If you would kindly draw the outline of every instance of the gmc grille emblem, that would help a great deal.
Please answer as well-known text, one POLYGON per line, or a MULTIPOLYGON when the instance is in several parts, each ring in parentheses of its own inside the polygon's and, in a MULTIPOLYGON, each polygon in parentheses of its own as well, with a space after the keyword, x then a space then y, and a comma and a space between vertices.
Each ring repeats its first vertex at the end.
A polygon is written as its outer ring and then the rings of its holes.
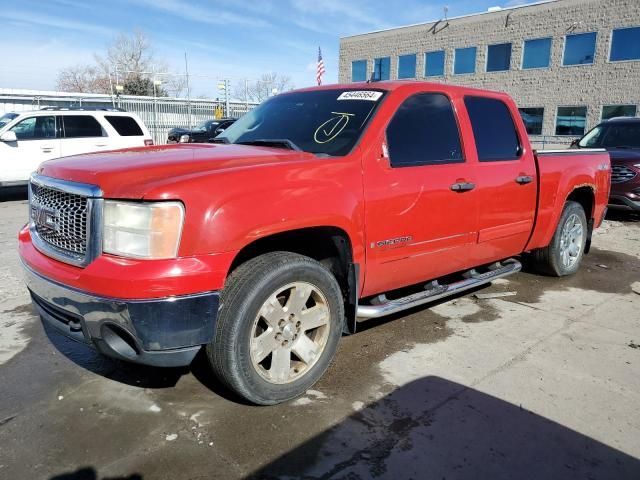
POLYGON ((37 224, 48 228, 57 232, 59 231, 59 224, 57 212, 55 210, 36 204, 32 204, 32 220, 37 224))

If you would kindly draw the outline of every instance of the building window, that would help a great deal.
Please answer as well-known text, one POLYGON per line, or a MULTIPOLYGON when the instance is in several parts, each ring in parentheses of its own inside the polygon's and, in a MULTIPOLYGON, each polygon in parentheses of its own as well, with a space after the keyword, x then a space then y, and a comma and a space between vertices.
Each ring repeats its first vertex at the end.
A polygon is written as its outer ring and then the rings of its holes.
POLYGON ((352 81, 357 82, 366 81, 367 77, 367 60, 357 60, 352 62, 352 81))
POLYGON ((410 54, 408 55, 403 55, 399 56, 398 63, 398 79, 415 78, 416 76, 416 54, 410 54))
POLYGON ((557 111, 555 135, 581 136, 585 133, 587 107, 576 106, 578 107, 558 107, 557 111))
POLYGON ((382 58, 376 58, 374 61, 374 72, 373 76, 374 80, 390 80, 390 57, 384 57, 382 58))
POLYGON ((565 36, 565 48, 563 60, 563 66, 573 65, 593 64, 594 60, 597 33, 593 32, 585 33, 569 35, 565 36))
POLYGON ((425 71, 424 73, 425 77, 436 76, 443 76, 445 67, 445 50, 437 51, 429 52, 425 53, 425 71))
POLYGON ((542 133, 543 120, 544 112, 544 108, 519 108, 519 111, 526 128, 527 133, 530 135, 541 135, 542 133))
POLYGON ((552 39, 550 38, 542 38, 538 39, 527 40, 524 42, 522 67, 523 69, 542 68, 549 68, 552 39))
POLYGON ((602 120, 607 120, 611 118, 618 117, 635 117, 636 115, 637 109, 636 105, 607 105, 602 107, 602 120))
POLYGON ((640 60, 640 27, 631 27, 629 28, 614 29, 612 33, 612 40, 609 61, 617 61, 640 60))
POLYGON ((406 99, 396 111, 386 130, 390 161, 391 167, 404 167, 464 162, 462 152, 460 137, 455 115, 449 98, 440 93, 419 93, 406 99))
POLYGON ((508 108, 506 104, 500 100, 486 97, 466 96, 464 102, 471 122, 478 158, 480 162, 495 161, 517 160, 521 154, 520 144, 515 125, 508 108))
POLYGON ((487 48, 487 56, 486 71, 488 72, 503 71, 508 71, 510 67, 512 44, 510 43, 502 43, 504 44, 489 45, 487 48))
POLYGON ((454 68, 454 74, 462 74, 475 73, 476 55, 476 47, 469 47, 467 48, 459 48, 455 49, 454 68))

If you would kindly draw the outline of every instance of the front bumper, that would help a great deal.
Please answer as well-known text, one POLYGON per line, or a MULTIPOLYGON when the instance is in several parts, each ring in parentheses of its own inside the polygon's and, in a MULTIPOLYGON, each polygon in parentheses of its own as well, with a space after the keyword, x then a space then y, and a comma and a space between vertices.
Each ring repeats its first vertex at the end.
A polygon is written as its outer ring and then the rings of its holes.
POLYGON ((201 347, 212 339, 219 302, 219 292, 214 292, 140 300, 108 298, 101 297, 66 286, 44 277, 23 263, 26 283, 32 297, 33 304, 43 321, 67 337, 93 347, 105 355, 122 360, 148 365, 168 367, 189 365, 201 347))
POLYGON ((627 196, 623 194, 610 194, 609 201, 609 205, 608 205, 610 209, 627 210, 636 211, 640 211, 640 198, 637 200, 632 199, 627 196))

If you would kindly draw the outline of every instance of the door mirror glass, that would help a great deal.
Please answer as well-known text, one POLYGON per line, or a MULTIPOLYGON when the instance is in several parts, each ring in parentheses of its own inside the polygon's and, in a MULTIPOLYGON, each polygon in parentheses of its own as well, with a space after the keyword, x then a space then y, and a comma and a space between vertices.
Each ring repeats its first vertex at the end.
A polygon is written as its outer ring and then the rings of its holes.
POLYGON ((579 143, 580 139, 575 139, 571 141, 570 147, 574 148, 578 148, 579 147, 579 143))
POLYGON ((0 135, 0 141, 9 143, 12 142, 17 142, 17 138, 16 133, 12 131, 8 131, 0 135))

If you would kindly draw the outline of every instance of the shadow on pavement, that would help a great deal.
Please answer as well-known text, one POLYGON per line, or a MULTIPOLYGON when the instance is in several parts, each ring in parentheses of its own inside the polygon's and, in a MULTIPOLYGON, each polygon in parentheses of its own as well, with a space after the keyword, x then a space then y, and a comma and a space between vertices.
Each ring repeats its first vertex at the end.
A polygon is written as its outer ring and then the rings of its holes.
POLYGON ((626 222, 640 222, 640 212, 635 212, 623 210, 618 210, 610 209, 607 210, 606 219, 608 220, 626 222))
MULTIPOLYGON (((85 467, 79 469, 74 472, 66 473, 50 477, 50 480, 99 480, 96 470, 90 467, 85 467)), ((134 474, 124 477, 105 477, 101 480, 142 480, 143 478, 140 474, 134 474)))
POLYGON ((520 407, 468 387, 432 375, 409 383, 348 417, 337 425, 295 448, 247 478, 257 479, 295 478, 316 479, 344 478, 349 479, 383 478, 404 479, 554 479, 640 479, 640 460, 557 423, 520 407))

